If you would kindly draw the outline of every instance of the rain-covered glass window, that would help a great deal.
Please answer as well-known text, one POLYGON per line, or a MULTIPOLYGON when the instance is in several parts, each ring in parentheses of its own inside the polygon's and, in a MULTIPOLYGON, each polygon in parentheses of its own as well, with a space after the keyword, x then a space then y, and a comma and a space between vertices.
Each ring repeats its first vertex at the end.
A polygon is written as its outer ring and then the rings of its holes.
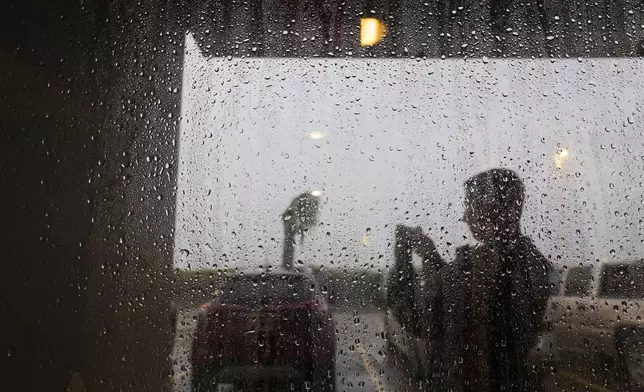
POLYGON ((583 296, 590 295, 593 276, 591 267, 587 266, 588 267, 574 267, 570 268, 566 277, 564 289, 564 296, 583 296))
POLYGON ((4 39, 0 45, 1 136, 0 143, 0 220, 3 224, 0 311, 7 329, 0 351, 7 390, 110 391, 644 391, 644 211, 644 62, 644 2, 631 0, 585 2, 553 0, 519 1, 272 0, 68 1, 63 4, 34 0, 10 1, 2 15, 4 39))

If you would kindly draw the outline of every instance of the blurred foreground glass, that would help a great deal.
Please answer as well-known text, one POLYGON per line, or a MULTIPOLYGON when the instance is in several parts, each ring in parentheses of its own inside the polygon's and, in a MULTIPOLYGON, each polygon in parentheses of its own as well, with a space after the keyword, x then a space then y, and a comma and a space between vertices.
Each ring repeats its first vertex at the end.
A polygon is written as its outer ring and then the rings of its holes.
POLYGON ((66 2, 62 4, 29 0, 7 4, 2 21, 0 88, 3 93, 0 166, 3 263, 0 308, 6 329, 2 347, 3 389, 92 391, 229 390, 580 390, 640 391, 643 387, 642 159, 644 15, 643 2, 484 1, 480 2, 251 1, 243 4, 223 1, 66 2))

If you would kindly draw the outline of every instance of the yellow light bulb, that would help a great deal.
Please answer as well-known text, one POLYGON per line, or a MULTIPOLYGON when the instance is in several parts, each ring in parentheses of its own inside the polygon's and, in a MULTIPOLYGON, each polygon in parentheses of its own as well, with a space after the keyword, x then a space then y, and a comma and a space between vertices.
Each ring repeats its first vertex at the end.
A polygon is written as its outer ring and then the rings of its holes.
POLYGON ((379 20, 375 18, 362 18, 360 25, 360 42, 361 46, 371 46, 376 44, 381 41, 384 37, 386 33, 386 27, 384 23, 379 20))

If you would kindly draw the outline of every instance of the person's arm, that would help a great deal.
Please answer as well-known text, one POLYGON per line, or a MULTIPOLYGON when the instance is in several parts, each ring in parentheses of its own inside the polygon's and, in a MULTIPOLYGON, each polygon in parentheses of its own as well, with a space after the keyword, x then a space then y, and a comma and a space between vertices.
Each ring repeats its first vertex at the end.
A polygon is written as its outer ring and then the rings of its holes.
POLYGON ((440 255, 433 241, 429 236, 425 235, 420 227, 410 228, 409 229, 410 238, 412 243, 412 248, 423 260, 423 264, 435 270, 441 269, 446 263, 440 255))

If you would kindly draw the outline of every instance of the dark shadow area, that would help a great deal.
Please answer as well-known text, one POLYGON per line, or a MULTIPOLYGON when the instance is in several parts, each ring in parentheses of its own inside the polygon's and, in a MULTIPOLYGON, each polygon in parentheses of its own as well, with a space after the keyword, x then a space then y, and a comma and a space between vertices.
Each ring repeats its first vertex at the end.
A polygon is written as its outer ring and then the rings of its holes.
POLYGON ((605 1, 590 3, 579 0, 566 2, 538 0, 529 3, 509 0, 491 0, 478 2, 456 1, 444 1, 405 3, 395 0, 356 0, 346 1, 324 0, 306 0, 295 3, 285 3, 275 0, 254 0, 241 7, 232 2, 219 0, 184 3, 189 10, 190 30, 195 36, 204 56, 225 57, 361 58, 366 57, 409 58, 479 58, 483 57, 514 58, 549 57, 561 58, 638 56, 637 46, 644 34, 639 27, 641 14, 644 10, 642 3, 605 1), (360 46, 360 20, 367 17, 376 18, 385 23, 387 33, 376 46, 360 46))
POLYGON ((84 344, 81 332, 85 328, 88 278, 91 263, 87 249, 95 206, 89 201, 95 199, 96 191, 88 180, 102 158, 101 143, 89 129, 100 124, 103 115, 97 104, 101 101, 99 90, 107 84, 105 75, 93 60, 102 42, 98 37, 109 28, 102 21, 106 16, 106 4, 93 3, 82 9, 76 1, 57 5, 36 0, 3 5, 0 53, 0 88, 2 92, 0 144, 0 211, 2 230, 2 261, 0 304, 3 336, 2 347, 3 389, 26 390, 64 390, 73 372, 79 371, 85 359, 81 351, 84 344))
POLYGON ((0 213, 2 224, 2 260, 0 302, 3 336, 1 346, 4 390, 40 391, 84 390, 162 390, 170 385, 168 356, 171 346, 170 298, 172 233, 174 205, 173 188, 175 126, 179 108, 179 95, 171 92, 181 84, 181 36, 174 35, 176 19, 167 17, 167 5, 153 1, 139 3, 70 1, 57 3, 32 0, 5 4, 1 17, 3 38, 0 48, 0 88, 2 92, 0 146, 0 213))

